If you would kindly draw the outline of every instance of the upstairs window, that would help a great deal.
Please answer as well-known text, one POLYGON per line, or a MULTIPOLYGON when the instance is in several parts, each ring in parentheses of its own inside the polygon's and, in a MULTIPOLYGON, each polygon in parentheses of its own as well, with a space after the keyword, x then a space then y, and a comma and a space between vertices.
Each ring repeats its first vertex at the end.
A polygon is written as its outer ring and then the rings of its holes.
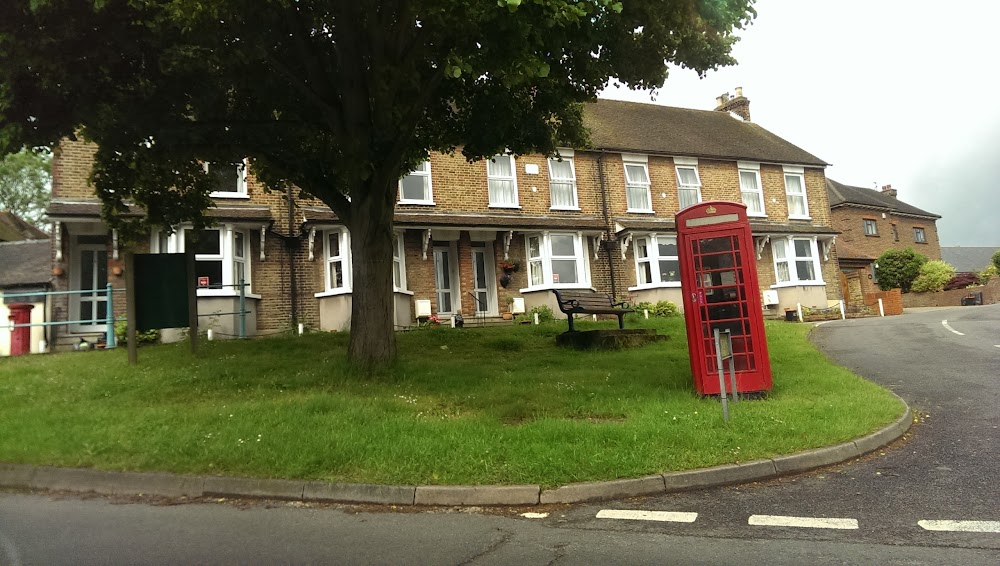
POLYGON ((808 219, 809 217, 804 178, 804 170, 800 167, 794 167, 784 166, 784 175, 788 212, 789 219, 808 219))
POLYGON ((915 243, 925 243, 927 242, 924 228, 920 227, 913 228, 914 240, 915 243))
POLYGON ((204 170, 211 178, 215 186, 210 196, 214 197, 231 198, 247 197, 247 160, 234 163, 203 163, 204 170))
POLYGON ((878 236, 877 221, 874 219, 869 219, 865 218, 867 219, 863 219, 864 232, 866 236, 878 236))
POLYGON ((627 212, 653 212, 651 204, 651 186, 648 171, 648 166, 645 160, 641 161, 637 158, 634 160, 629 160, 625 161, 624 165, 626 180, 626 190, 627 212))
POLYGON ((680 285, 680 274, 676 238, 659 235, 651 234, 633 239, 633 246, 636 265, 636 280, 638 286, 650 285, 680 285))
POLYGON ((678 190, 679 208, 682 209, 698 204, 701 200, 700 188, 701 186, 700 179, 697 168, 697 160, 686 158, 674 158, 676 174, 677 174, 678 190))
POLYGON ((893 239, 896 242, 900 241, 899 240, 899 234, 897 225, 895 223, 891 224, 891 228, 893 239))
POLYGON ((551 209, 578 210, 575 174, 573 154, 562 149, 560 158, 550 158, 548 162, 550 177, 550 185, 551 209))
POLYGON ((760 175, 759 171, 760 167, 759 163, 738 162, 742 201, 747 207, 747 212, 748 216, 766 216, 764 204, 764 200, 760 175))
POLYGON ((489 200, 489 206, 494 207, 517 208, 518 204, 517 189, 515 171, 515 162, 513 156, 507 155, 497 155, 487 161, 489 200))
POLYGON ((434 204, 432 196, 431 170, 429 161, 425 161, 419 165, 416 169, 401 179, 399 184, 400 198, 400 203, 407 204, 434 204))

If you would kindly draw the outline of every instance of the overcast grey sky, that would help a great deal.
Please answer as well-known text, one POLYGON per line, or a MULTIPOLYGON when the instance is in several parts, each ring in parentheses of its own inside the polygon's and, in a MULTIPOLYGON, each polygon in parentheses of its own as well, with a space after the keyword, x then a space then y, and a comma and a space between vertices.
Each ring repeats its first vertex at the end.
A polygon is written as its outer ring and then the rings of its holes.
MULTIPOLYGON (((869 188, 891 184, 904 202, 943 216, 937 223, 942 245, 1000 246, 1000 48, 997 43, 1000 2, 981 0, 945 3, 922 0, 842 0, 822 3, 811 0, 757 0, 758 16, 733 51, 740 64, 712 72, 702 80, 693 72, 676 68, 654 98, 657 104, 713 110, 716 96, 740 86, 750 102, 751 117, 756 123, 832 164, 826 175, 842 183, 869 188)), ((649 102, 651 93, 610 88, 601 96, 649 102)))

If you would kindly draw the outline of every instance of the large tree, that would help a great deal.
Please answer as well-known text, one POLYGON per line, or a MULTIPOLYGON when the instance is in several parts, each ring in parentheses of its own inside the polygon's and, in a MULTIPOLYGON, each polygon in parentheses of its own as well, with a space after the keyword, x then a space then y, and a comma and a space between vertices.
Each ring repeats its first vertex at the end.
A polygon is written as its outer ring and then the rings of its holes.
POLYGON ((354 293, 349 358, 369 368, 391 361, 396 353, 392 322, 391 232, 398 179, 426 159, 429 151, 461 151, 471 161, 506 151, 551 153, 560 144, 581 146, 586 140, 579 104, 592 99, 613 79, 631 87, 657 88, 666 80, 668 61, 702 72, 733 63, 730 53, 735 33, 755 17, 751 0, 5 0, 0 7, 0 152, 24 145, 54 145, 61 137, 78 135, 99 145, 92 177, 109 221, 125 228, 116 216, 126 199, 147 208, 146 222, 167 227, 186 220, 201 224, 212 184, 196 161, 234 161, 248 156, 255 174, 272 190, 291 186, 326 203, 352 232, 354 293))
POLYGON ((34 150, 25 148, 20 151, 3 155, 0 159, 0 210, 8 210, 27 222, 43 229, 45 211, 49 203, 51 172, 51 153, 45 148, 34 150))

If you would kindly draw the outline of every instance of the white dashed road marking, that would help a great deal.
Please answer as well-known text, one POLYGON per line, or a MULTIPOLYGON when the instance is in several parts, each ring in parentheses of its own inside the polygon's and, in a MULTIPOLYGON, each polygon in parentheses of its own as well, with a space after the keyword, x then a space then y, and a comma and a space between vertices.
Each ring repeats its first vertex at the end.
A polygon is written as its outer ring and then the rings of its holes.
POLYGON ((543 519, 548 517, 548 513, 526 512, 521 514, 522 517, 530 519, 543 519))
POLYGON ((1000 533, 1000 521, 970 521, 948 520, 920 520, 917 524, 925 530, 936 531, 971 532, 988 533, 1000 533))
POLYGON ((751 515, 747 524, 754 526, 772 526, 791 527, 814 528, 837 529, 859 529, 857 519, 841 518, 821 518, 763 515, 751 515))
POLYGON ((691 512, 676 512, 654 511, 628 510, 602 510, 597 513, 596 518, 651 521, 669 522, 692 523, 696 520, 698 514, 691 512))
POLYGON ((942 324, 946 329, 955 334, 960 336, 964 336, 965 334, 961 332, 957 331, 950 326, 949 325, 947 320, 942 320, 942 324))

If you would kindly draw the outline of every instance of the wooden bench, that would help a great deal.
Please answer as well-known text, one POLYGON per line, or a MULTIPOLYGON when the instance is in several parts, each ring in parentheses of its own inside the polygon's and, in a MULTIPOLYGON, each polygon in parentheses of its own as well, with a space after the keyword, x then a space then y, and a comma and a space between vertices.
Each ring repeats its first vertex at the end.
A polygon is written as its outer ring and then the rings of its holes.
POLYGON ((620 329, 624 329, 624 315, 631 312, 635 312, 628 302, 616 302, 608 293, 601 293, 588 289, 574 289, 570 290, 554 290, 559 308, 564 313, 568 316, 569 332, 574 332, 574 314, 612 314, 618 317, 620 329))

